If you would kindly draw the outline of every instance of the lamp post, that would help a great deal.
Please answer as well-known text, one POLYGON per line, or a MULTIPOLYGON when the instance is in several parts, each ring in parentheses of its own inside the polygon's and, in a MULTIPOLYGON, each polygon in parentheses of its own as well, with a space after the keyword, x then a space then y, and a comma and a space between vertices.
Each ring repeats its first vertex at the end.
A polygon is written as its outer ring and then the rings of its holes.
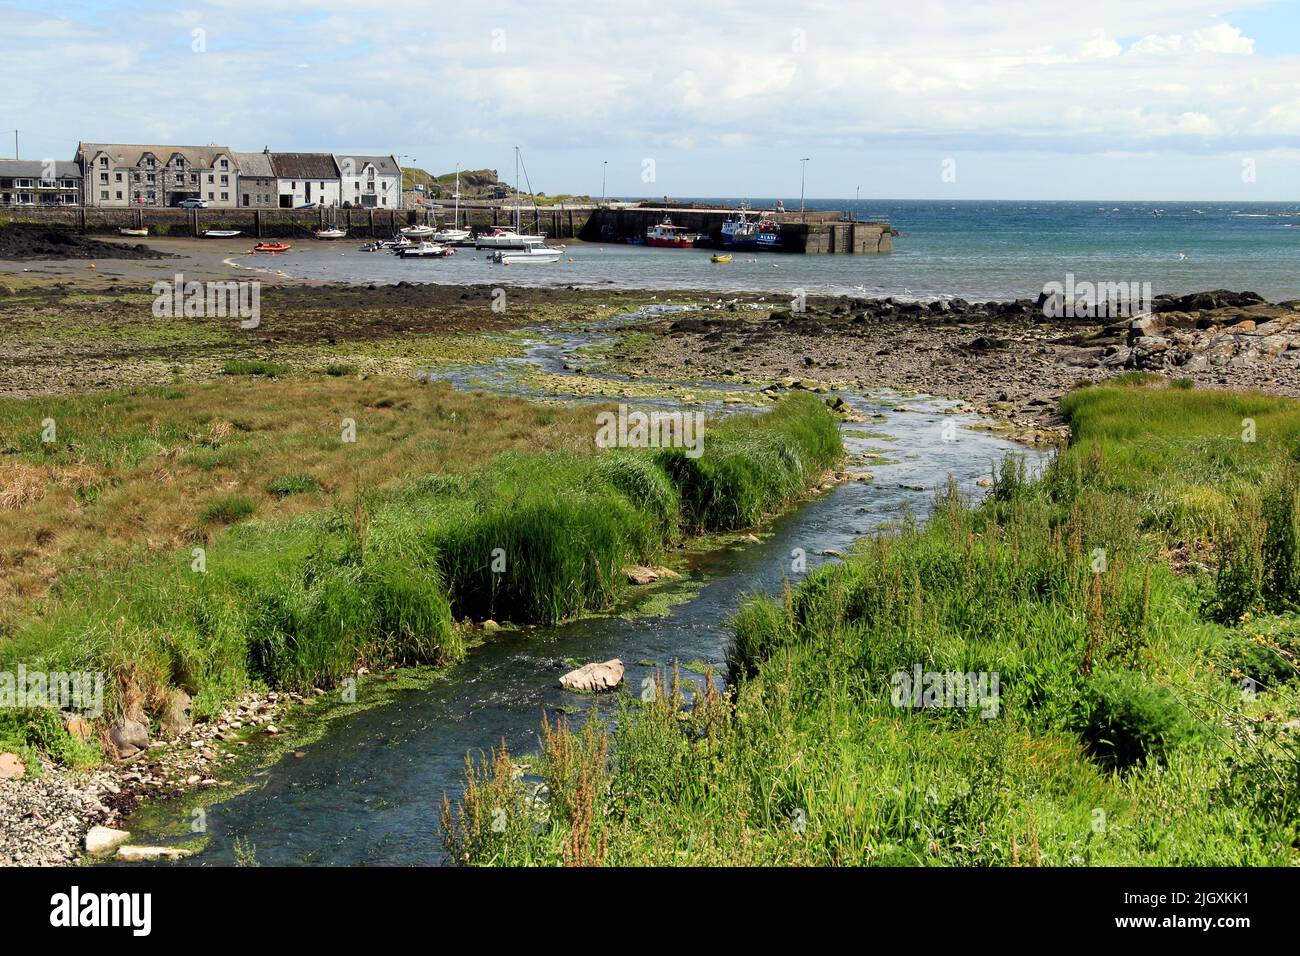
POLYGON ((811 159, 808 157, 804 157, 800 159, 801 165, 801 193, 800 206, 801 218, 804 212, 804 202, 806 171, 806 163, 811 159))
POLYGON ((601 207, 605 206, 606 202, 606 185, 608 160, 602 162, 602 184, 601 207))

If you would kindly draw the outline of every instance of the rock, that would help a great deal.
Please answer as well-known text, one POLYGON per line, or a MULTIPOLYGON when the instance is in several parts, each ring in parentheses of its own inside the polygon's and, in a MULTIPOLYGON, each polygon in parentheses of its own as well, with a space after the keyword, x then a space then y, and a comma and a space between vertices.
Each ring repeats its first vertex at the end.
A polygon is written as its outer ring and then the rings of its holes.
POLYGON ((130 838, 130 832, 103 826, 94 826, 89 830, 84 839, 85 852, 92 855, 104 853, 130 838))
POLYGON ((644 585, 656 582, 661 579, 679 577, 678 573, 668 568, 659 566, 652 567, 642 566, 635 566, 624 569, 629 583, 635 585, 644 585))
POLYGON ((89 740, 93 733, 93 729, 91 725, 87 720, 80 716, 75 714, 65 715, 65 729, 68 734, 76 737, 83 741, 89 740))
POLYGON ((498 622, 492 619, 487 619, 483 621, 481 626, 484 631, 491 632, 499 631, 501 627, 498 622))
POLYGON ((615 689, 623 682, 624 666, 621 660, 613 659, 602 663, 589 663, 562 676, 559 682, 562 687, 569 690, 581 692, 600 692, 615 689))
POLYGON ((168 691, 161 715, 159 719, 159 726, 163 735, 169 737, 176 737, 189 731, 192 726, 189 711, 192 701, 188 694, 178 688, 168 691))
POLYGON ((25 776, 26 767, 16 754, 11 752, 0 753, 0 780, 20 780, 25 776))
POLYGON ((129 718, 124 718, 110 730, 109 735, 110 740, 118 752, 119 756, 125 758, 145 749, 149 746, 150 741, 147 727, 140 721, 129 718))
POLYGON ((979 487, 985 488, 992 487, 993 483, 991 478, 984 477, 976 480, 975 484, 979 487))
POLYGON ((126 862, 138 862, 162 860, 175 860, 190 856, 192 851, 186 849, 150 846, 139 846, 132 845, 118 847, 116 858, 126 862))

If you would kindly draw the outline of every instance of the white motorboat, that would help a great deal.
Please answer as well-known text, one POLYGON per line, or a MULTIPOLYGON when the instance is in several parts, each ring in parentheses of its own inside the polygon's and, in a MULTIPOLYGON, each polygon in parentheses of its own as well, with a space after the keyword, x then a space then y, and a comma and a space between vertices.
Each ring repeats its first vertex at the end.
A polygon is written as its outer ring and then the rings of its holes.
POLYGON ((432 227, 427 225, 413 225, 400 229, 401 235, 411 238, 425 238, 433 236, 436 230, 432 227))
POLYGON ((234 238, 241 234, 241 230, 214 230, 208 229, 203 234, 203 238, 234 238))
POLYGON ((536 238, 524 236, 513 230, 495 226, 489 233, 476 236, 475 241, 475 249, 525 249, 527 238, 536 238))
POLYGON ((332 228, 319 228, 314 231, 314 237, 318 240, 332 240, 345 238, 347 234, 347 230, 330 227, 332 228))
POLYGON ((403 258, 436 258, 450 255, 454 252, 452 248, 441 244, 427 241, 423 241, 398 250, 398 254, 403 258))
POLYGON ((516 250, 502 250, 495 253, 492 257, 493 261, 505 265, 525 262, 536 263, 555 262, 559 260, 563 246, 547 247, 540 237, 522 237, 525 241, 523 248, 516 250))

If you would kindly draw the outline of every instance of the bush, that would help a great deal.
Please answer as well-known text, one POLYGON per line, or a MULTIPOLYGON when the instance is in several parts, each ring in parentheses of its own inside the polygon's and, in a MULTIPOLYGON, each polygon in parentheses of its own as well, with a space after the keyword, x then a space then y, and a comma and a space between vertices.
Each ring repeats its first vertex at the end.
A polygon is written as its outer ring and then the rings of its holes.
POLYGON ((1082 704, 1083 711, 1079 732, 1096 759, 1109 768, 1124 768, 1152 759, 1163 763, 1171 751, 1195 738, 1198 728, 1193 716, 1174 694, 1137 671, 1097 671, 1085 683, 1082 704))

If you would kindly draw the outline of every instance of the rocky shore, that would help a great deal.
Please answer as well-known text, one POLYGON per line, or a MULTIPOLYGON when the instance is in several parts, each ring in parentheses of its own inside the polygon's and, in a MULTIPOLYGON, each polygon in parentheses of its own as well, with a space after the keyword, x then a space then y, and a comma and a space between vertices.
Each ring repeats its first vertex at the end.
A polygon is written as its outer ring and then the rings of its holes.
POLYGON ((684 378, 742 384, 779 383, 817 389, 890 387, 962 400, 975 411, 1005 420, 1022 429, 1058 425, 1057 399, 1075 384, 1098 381, 1126 371, 1145 370, 1191 380, 1200 387, 1259 390, 1300 397, 1300 301, 1269 304, 1253 293, 1217 291, 1179 297, 1156 297, 1151 314, 1123 318, 1049 318, 1043 299, 977 303, 956 299, 927 303, 841 298, 810 301, 803 311, 742 302, 715 302, 704 311, 643 321, 624 327, 637 336, 623 355, 617 347, 606 358, 627 374, 655 378, 684 378))
MULTIPOLYGON (((118 757, 93 770, 74 770, 42 760, 41 767, 28 767, 16 754, 0 755, 0 866, 61 866, 76 862, 92 847, 102 828, 117 828, 143 799, 177 797, 197 789, 216 788, 232 782, 227 777, 245 750, 263 738, 282 733, 276 723, 292 705, 310 706, 314 697, 272 692, 246 695, 213 720, 191 725, 185 713, 172 715, 181 722, 159 731, 160 738, 136 737, 136 721, 124 720, 110 728, 104 745, 107 753, 118 757), (125 740, 133 737, 143 748, 125 740)), ((142 847, 112 847, 128 856, 142 847)), ((76 728, 80 718, 69 718, 69 725, 76 728)))

